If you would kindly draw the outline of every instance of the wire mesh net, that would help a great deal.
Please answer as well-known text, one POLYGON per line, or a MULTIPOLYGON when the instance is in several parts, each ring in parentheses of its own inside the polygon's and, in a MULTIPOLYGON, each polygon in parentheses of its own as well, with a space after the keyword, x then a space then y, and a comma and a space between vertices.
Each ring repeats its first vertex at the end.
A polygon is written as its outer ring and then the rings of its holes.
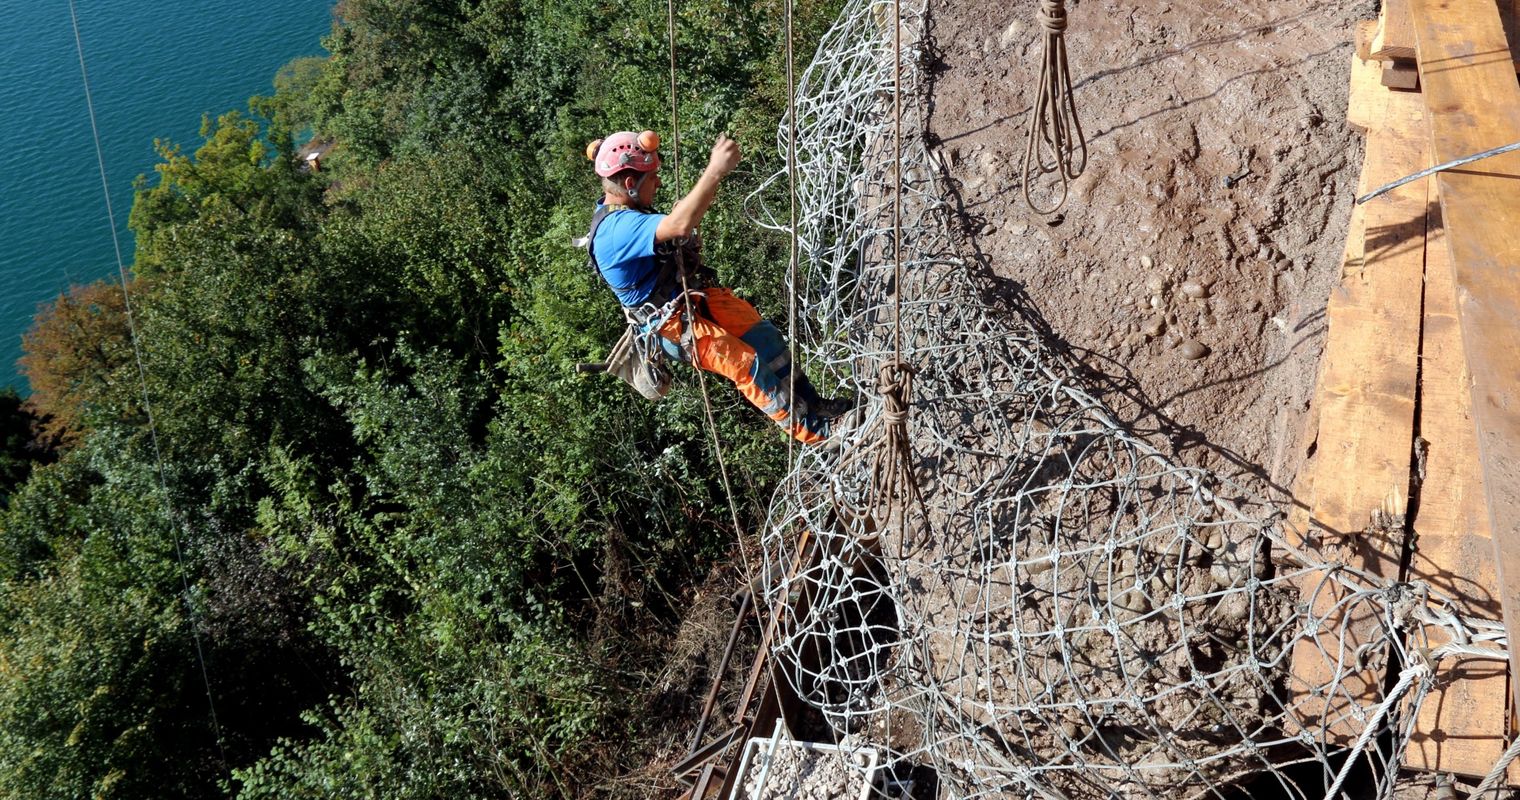
MULTIPOLYGON (((894 70, 891 2, 851 0, 798 80, 795 185, 803 266, 792 287, 804 312, 794 331, 813 373, 858 390, 867 401, 826 448, 801 449, 773 502, 763 540, 767 608, 780 619, 771 652, 780 677, 844 739, 883 748, 894 763, 932 766, 944 797, 1331 797, 1354 786, 1354 796, 1392 797, 1419 708, 1443 660, 1505 658, 1502 628, 1492 621, 1466 618, 1428 586, 1385 579, 1301 535, 1258 490, 1182 464, 1160 445, 1127 429, 1075 362, 1052 346, 964 250, 938 156, 925 140, 923 3, 904 2, 901 282, 896 280, 892 247, 894 70), (872 445, 884 424, 873 386, 880 365, 892 359, 900 323, 902 356, 917 369, 910 427, 920 501, 893 515, 872 494, 872 445)), ((782 171, 747 200, 757 223, 786 232, 789 174, 782 171)), ((784 154, 792 131, 784 120, 777 140, 784 154)))

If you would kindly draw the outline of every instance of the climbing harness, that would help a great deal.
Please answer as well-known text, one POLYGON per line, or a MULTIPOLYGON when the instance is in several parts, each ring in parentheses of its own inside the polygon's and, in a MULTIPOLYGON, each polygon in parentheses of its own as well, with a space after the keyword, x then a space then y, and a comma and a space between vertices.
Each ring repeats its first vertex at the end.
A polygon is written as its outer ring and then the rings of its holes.
MULTIPOLYGON (((650 304, 635 308, 623 308, 628 325, 603 364, 580 365, 579 372, 604 371, 621 379, 647 400, 658 401, 668 393, 673 378, 664 359, 681 352, 660 335, 660 329, 676 312, 677 299, 661 307, 650 304)), ((683 345, 688 341, 687 334, 683 330, 683 345)))
MULTIPOLYGON (((695 234, 691 238, 657 246, 655 256, 658 273, 650 298, 670 298, 662 304, 651 302, 622 309, 628 326, 602 365, 580 365, 579 372, 604 371, 623 380, 649 401, 658 401, 668 393, 673 377, 664 361, 669 356, 696 364, 693 325, 683 323, 678 343, 671 343, 660 334, 669 319, 683 313, 683 306, 694 313, 705 297, 701 292, 710 283, 700 255, 699 240, 695 234), (692 275, 687 274, 686 263, 695 264, 692 275)), ((594 238, 599 227, 609 214, 616 212, 651 213, 624 205, 601 204, 593 215, 587 234, 573 243, 587 250, 589 269, 602 276, 594 251, 594 238)))
MULTIPOLYGON (((700 234, 694 232, 690 238, 655 245, 654 257, 658 271, 655 284, 648 297, 661 299, 674 297, 679 292, 689 288, 704 289, 715 283, 715 275, 706 265, 700 250, 700 234), (681 280, 684 271, 686 280, 681 280)), ((587 234, 574 240, 574 245, 588 251, 588 266, 594 274, 604 277, 594 253, 593 244, 597 229, 609 214, 621 211, 630 211, 634 213, 660 213, 655 209, 640 209, 618 204, 601 204, 597 209, 592 218, 587 234)), ((614 286, 613 290, 620 292, 633 288, 633 286, 614 286)))
POLYGON ((1064 0, 1040 0, 1039 22, 1043 30, 1043 51, 1036 100, 1031 112, 1030 125, 1023 168, 1023 195, 1030 209, 1042 215, 1052 215, 1063 207, 1067 199, 1070 182, 1083 175, 1087 161, 1087 145, 1079 121, 1072 87, 1064 34, 1068 24, 1064 0), (1054 205, 1042 208, 1033 198, 1031 187, 1041 176, 1055 172, 1059 182, 1054 205))

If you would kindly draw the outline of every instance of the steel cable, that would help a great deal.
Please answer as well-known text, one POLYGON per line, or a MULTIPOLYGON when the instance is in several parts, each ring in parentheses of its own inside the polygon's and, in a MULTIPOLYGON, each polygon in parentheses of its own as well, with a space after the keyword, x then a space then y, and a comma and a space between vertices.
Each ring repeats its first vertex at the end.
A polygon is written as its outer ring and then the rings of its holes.
POLYGON ((914 361, 911 444, 925 468, 916 483, 928 536, 908 537, 870 513, 881 464, 870 445, 903 411, 889 396, 867 391, 859 422, 830 449, 801 448, 771 502, 760 549, 767 601, 783 615, 771 653, 784 681, 842 737, 887 752, 889 762, 932 766, 948 797, 1107 798, 1114 793, 1158 800, 1215 796, 1264 780, 1290 797, 1317 798, 1333 786, 1345 751, 1363 740, 1362 759, 1374 763, 1367 796, 1387 800, 1427 692, 1373 680, 1389 664, 1413 663, 1422 635, 1463 645, 1429 651, 1436 671, 1473 647, 1500 654, 1507 648, 1492 623, 1463 614, 1434 588, 1395 583, 1307 547, 1257 489, 1185 464, 1127 426, 1018 309, 989 306, 993 286, 956 238, 956 207, 931 166, 938 157, 924 140, 923 44, 886 31, 902 13, 901 36, 922 36, 924 4, 916 1, 850 0, 797 81, 796 108, 778 127, 777 150, 795 145, 795 167, 771 176, 744 204, 757 224, 797 235, 803 260, 788 289, 798 296, 797 346, 831 379, 869 391, 901 359, 914 361), (817 533, 820 557, 805 569, 786 571, 799 528, 817 533), (1325 667, 1309 686, 1294 665, 1303 660, 1325 667), (800 213, 794 224, 782 203, 795 185, 800 213), (1319 783, 1301 777, 1305 763, 1320 767, 1319 783), (784 602, 802 594, 813 599, 804 608, 784 602), (904 101, 900 135, 894 97, 904 101))

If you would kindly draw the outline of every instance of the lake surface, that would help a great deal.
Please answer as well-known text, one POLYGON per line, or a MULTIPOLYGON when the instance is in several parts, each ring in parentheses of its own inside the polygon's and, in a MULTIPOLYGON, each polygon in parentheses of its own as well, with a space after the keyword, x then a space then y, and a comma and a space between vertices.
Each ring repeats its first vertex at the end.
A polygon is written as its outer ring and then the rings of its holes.
MULTIPOLYGON (((189 153, 198 147, 201 116, 246 109, 249 96, 272 93, 275 71, 295 57, 324 54, 319 40, 332 26, 331 0, 271 0, 259 3, 225 0, 75 0, 123 258, 130 267, 132 240, 126 226, 135 176, 151 172, 158 159, 152 146, 155 138, 176 142, 189 153)), ((0 385, 27 389, 16 369, 21 337, 39 307, 72 285, 115 276, 117 271, 67 0, 0 0, 0 128, 5 146, 0 149, 0 385)))

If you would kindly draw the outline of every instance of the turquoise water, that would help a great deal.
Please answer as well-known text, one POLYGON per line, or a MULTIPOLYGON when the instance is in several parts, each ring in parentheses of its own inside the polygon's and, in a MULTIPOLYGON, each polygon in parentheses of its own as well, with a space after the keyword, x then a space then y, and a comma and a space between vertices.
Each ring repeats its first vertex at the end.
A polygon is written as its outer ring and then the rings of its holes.
MULTIPOLYGON (((202 115, 246 109, 247 97, 271 93, 274 72, 292 58, 323 53, 319 40, 331 27, 331 0, 195 0, 75 0, 116 220, 129 266, 132 241, 126 227, 133 179, 157 163, 152 140, 162 138, 195 150, 202 115)), ((0 191, 0 386, 26 387, 15 366, 22 336, 36 310, 69 286, 117 274, 67 0, 0 0, 0 191)))

